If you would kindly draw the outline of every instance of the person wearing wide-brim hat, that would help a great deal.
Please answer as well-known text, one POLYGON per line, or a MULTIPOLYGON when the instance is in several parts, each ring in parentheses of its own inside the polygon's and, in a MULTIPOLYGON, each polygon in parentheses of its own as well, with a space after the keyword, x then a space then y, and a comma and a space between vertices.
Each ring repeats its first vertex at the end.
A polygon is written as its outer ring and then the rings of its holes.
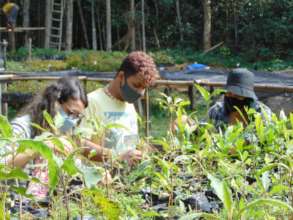
POLYGON ((243 68, 238 68, 232 70, 228 75, 226 85, 226 91, 222 102, 218 102, 210 108, 208 114, 210 119, 212 120, 216 127, 219 127, 226 124, 233 124, 238 121, 246 124, 249 122, 246 109, 250 108, 254 108, 257 112, 264 113, 270 117, 271 115, 271 109, 259 101, 254 91, 254 74, 248 70, 243 68))

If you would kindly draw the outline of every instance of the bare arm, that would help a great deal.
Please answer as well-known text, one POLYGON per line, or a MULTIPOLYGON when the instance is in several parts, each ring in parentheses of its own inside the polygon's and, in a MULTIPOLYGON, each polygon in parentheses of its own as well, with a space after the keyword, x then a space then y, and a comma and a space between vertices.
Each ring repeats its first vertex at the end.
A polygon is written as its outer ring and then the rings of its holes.
POLYGON ((13 157, 14 156, 10 156, 7 161, 7 165, 9 166, 13 166, 17 167, 22 168, 30 161, 36 158, 38 154, 35 152, 31 150, 26 150, 25 152, 21 153, 18 154, 13 157))
MULTIPOLYGON (((105 148, 91 141, 84 139, 82 141, 82 146, 85 147, 85 150, 83 151, 83 155, 94 161, 101 162, 108 160, 111 158, 112 158, 112 150, 107 148, 105 148), (95 155, 91 157, 90 154, 92 150, 96 150, 96 154, 95 155)), ((116 158, 120 161, 127 161, 129 165, 133 165, 138 161, 142 159, 142 152, 138 150, 130 150, 126 152, 118 156, 120 157, 116 158)))

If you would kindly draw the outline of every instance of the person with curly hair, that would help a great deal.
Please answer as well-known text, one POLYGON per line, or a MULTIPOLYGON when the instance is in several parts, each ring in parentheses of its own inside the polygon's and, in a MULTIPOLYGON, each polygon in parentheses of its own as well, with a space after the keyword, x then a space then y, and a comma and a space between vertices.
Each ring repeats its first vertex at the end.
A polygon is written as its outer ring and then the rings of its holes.
POLYGON ((136 51, 129 54, 123 61, 114 79, 105 87, 92 92, 88 95, 89 105, 85 112, 81 126, 82 132, 87 134, 84 140, 85 144, 91 149, 96 149, 96 160, 102 161, 115 155, 122 160, 128 162, 128 164, 132 165, 142 158, 142 152, 136 149, 139 140, 138 135, 138 119, 134 104, 138 99, 144 95, 146 88, 152 85, 158 76, 158 72, 155 64, 153 60, 150 56, 143 52, 136 51), (89 128, 93 128, 95 126, 93 121, 97 121, 106 128, 104 138, 97 137, 91 133, 89 128), (113 125, 109 129, 109 124, 113 125), (89 132, 84 132, 86 128, 89 132))

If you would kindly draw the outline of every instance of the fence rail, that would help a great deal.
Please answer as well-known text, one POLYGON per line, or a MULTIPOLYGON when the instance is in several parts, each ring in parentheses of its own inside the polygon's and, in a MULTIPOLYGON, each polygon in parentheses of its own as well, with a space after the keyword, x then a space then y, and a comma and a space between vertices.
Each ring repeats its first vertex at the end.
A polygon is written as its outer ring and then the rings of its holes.
MULTIPOLYGON (((225 83, 217 82, 211 82, 204 80, 187 80, 189 81, 181 80, 165 80, 161 79, 156 81, 153 87, 178 88, 187 88, 189 92, 189 96, 192 109, 195 105, 194 88, 193 84, 198 84, 204 86, 212 88, 220 88, 225 86, 225 83)), ((17 74, 12 74, 12 72, 7 72, 11 74, 0 75, 0 112, 7 115, 7 111, 8 107, 7 103, 2 104, 2 90, 7 91, 7 82, 20 81, 25 81, 36 80, 40 81, 45 80, 57 80, 64 76, 44 76, 40 75, 32 76, 25 76, 25 74, 21 75, 17 74)), ((264 92, 277 93, 293 93, 293 86, 283 86, 271 84, 256 84, 254 87, 256 91, 264 92)), ((147 137, 150 133, 149 130, 150 123, 149 114, 149 94, 150 93, 146 92, 145 97, 145 109, 144 113, 146 121, 145 126, 145 131, 147 137)), ((74 75, 84 82, 92 81, 96 82, 107 83, 111 81, 113 77, 94 77, 82 76, 74 75)))

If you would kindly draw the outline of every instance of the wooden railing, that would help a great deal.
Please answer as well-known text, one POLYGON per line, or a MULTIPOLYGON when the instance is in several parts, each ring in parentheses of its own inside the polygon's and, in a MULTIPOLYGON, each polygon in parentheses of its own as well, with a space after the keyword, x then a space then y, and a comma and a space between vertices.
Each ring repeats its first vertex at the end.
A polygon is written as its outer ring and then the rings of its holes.
MULTIPOLYGON (((194 84, 198 84, 204 86, 212 88, 220 88, 225 86, 225 83, 217 82, 211 82, 204 80, 190 80, 186 81, 176 80, 163 80, 161 79, 156 81, 154 88, 158 87, 173 88, 177 89, 184 88, 189 91, 189 96, 192 109, 195 105, 194 95, 195 93, 194 84)), ((2 92, 7 92, 7 83, 15 81, 26 81, 35 80, 39 81, 46 80, 44 81, 51 80, 56 80, 60 78, 59 76, 41 76, 43 75, 35 76, 21 76, 17 74, 2 74, 0 77, 0 112, 3 108, 3 115, 7 114, 8 105, 5 102, 2 107, 2 92)), ((255 91, 275 93, 293 93, 293 86, 283 86, 271 84, 255 84, 255 91)), ((149 96, 147 91, 145 97, 145 109, 144 113, 146 121, 145 127, 146 135, 149 136, 149 127, 150 123, 149 116, 149 96)), ((84 82, 93 81, 102 83, 106 83, 111 82, 112 78, 93 77, 83 76, 77 76, 80 80, 84 82)))

